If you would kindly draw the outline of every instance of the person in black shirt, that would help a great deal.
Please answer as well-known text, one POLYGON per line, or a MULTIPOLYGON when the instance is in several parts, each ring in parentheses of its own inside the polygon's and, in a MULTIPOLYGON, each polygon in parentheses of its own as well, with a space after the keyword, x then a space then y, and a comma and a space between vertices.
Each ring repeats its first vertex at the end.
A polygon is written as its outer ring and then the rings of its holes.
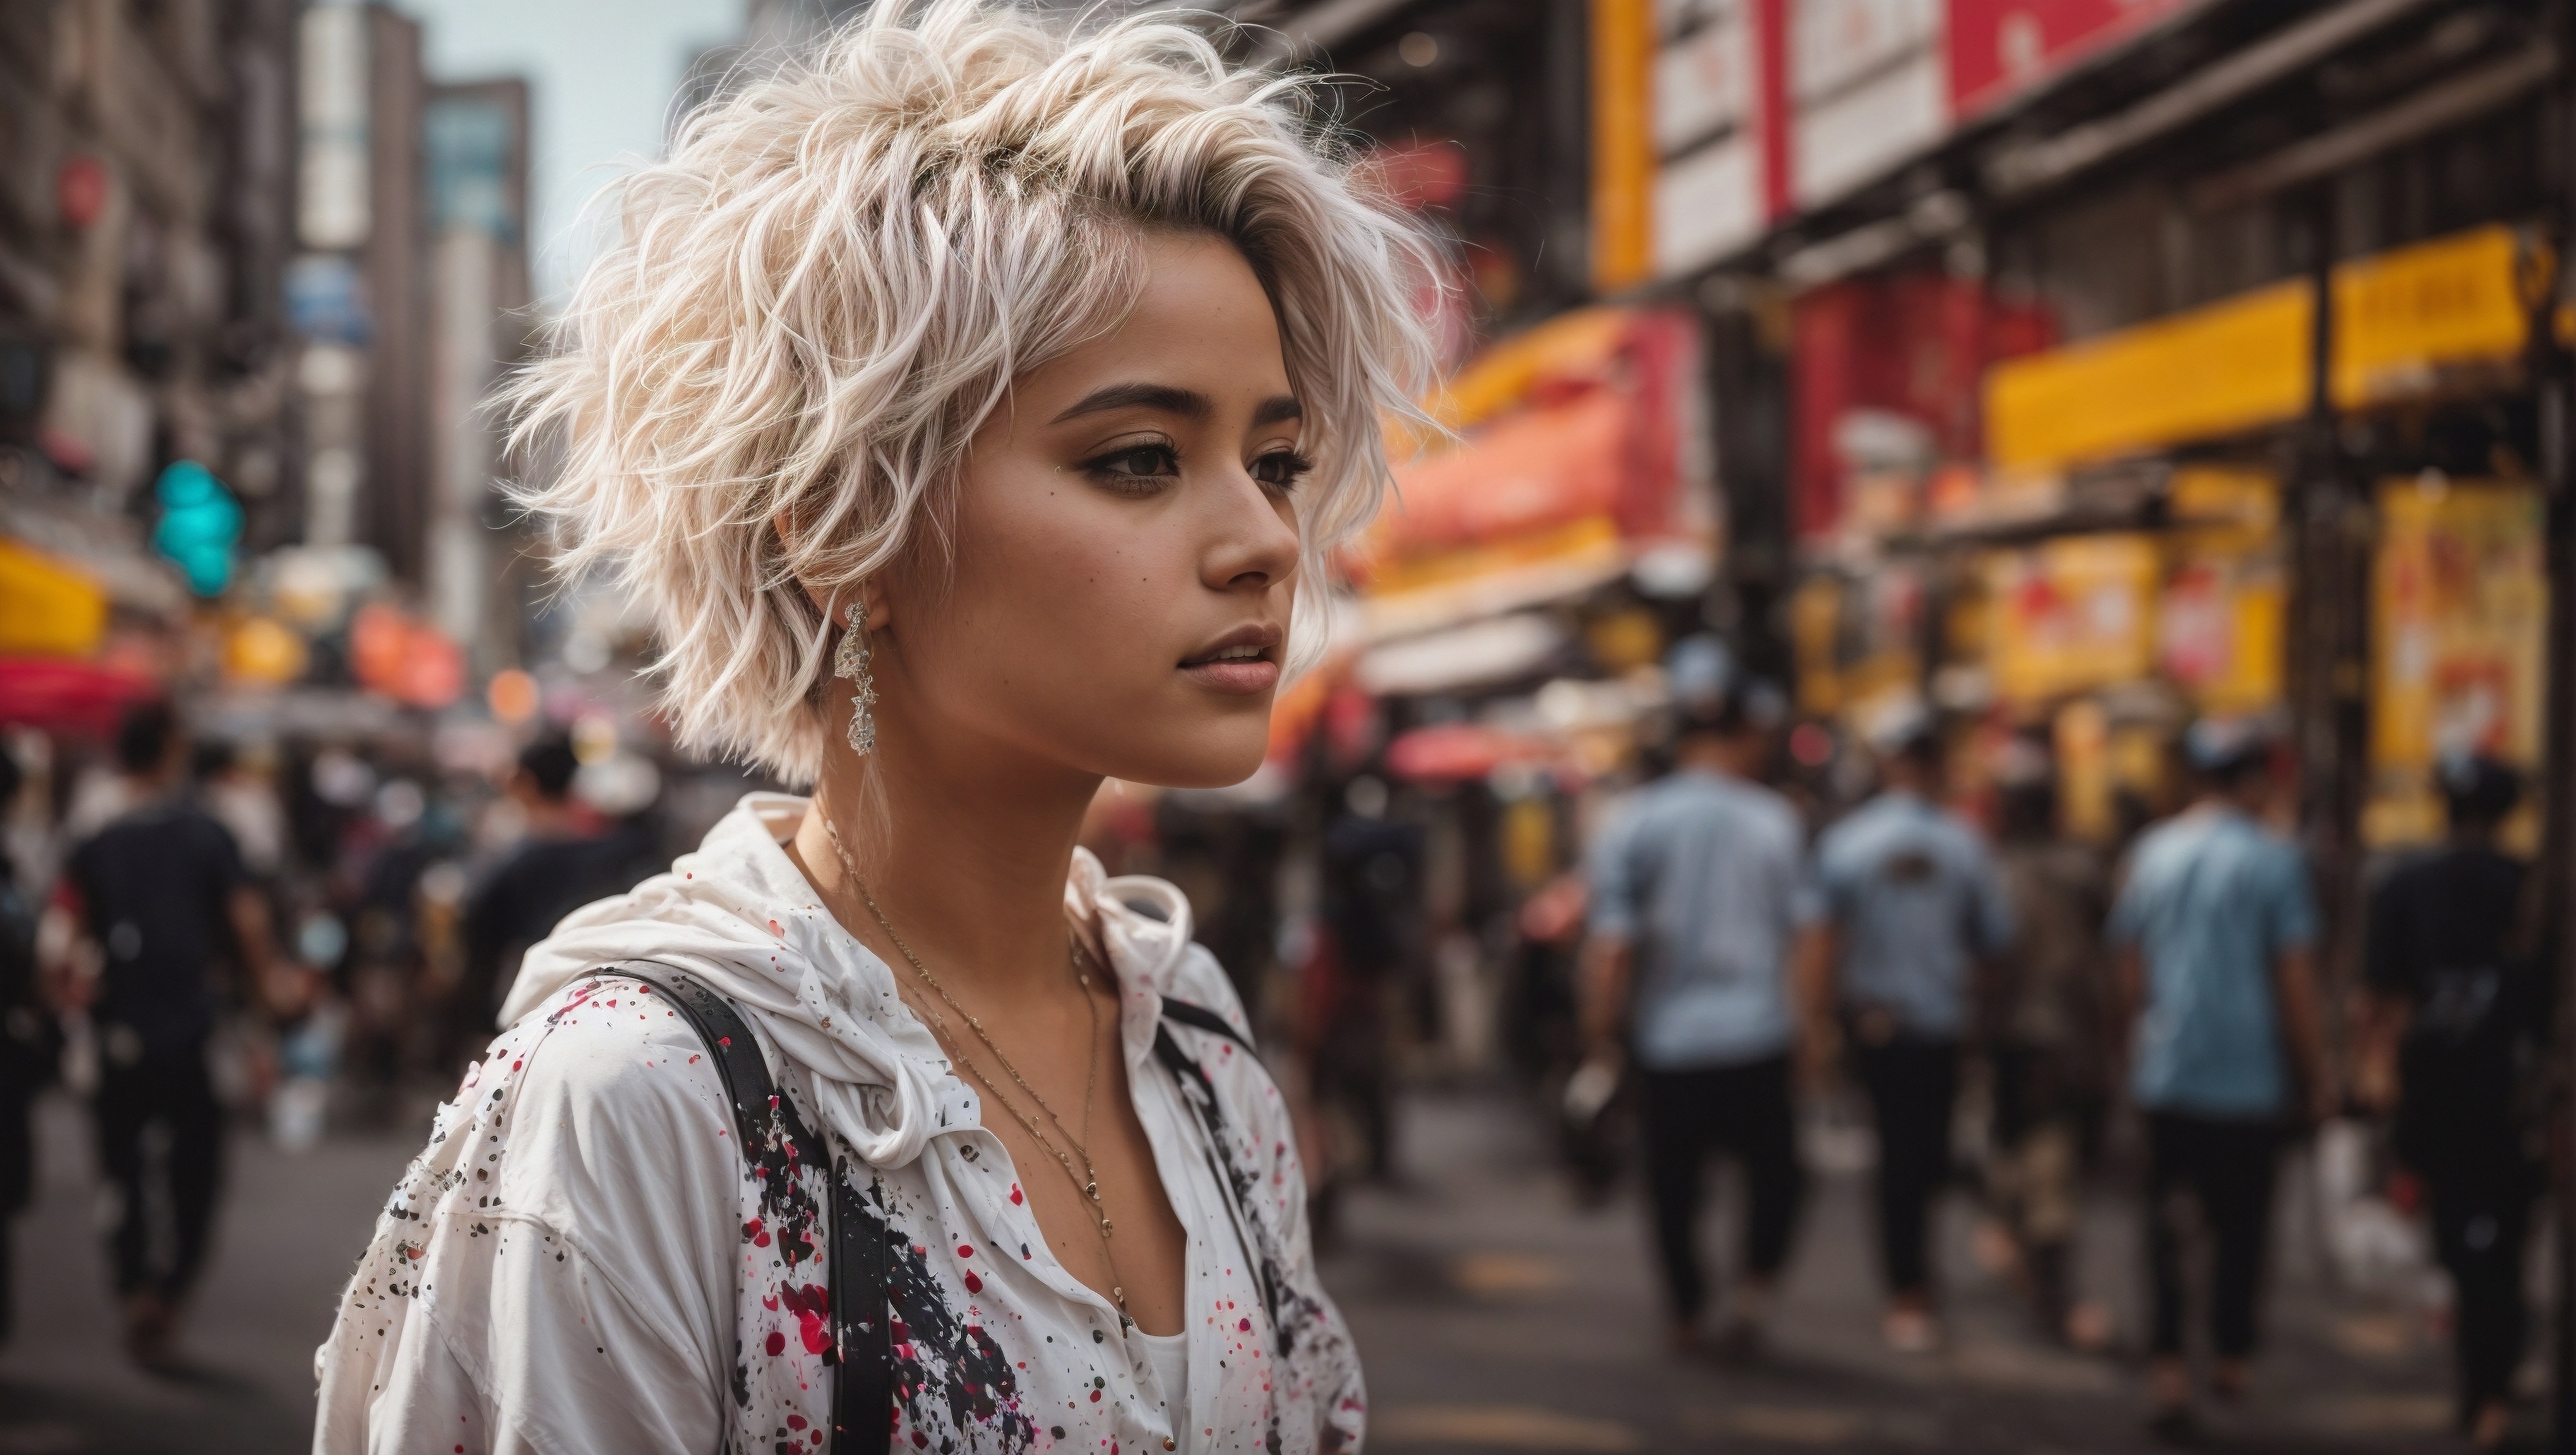
POLYGON ((2448 804, 2451 836, 2446 848, 2392 873, 2369 904, 2357 1091, 2364 1101, 2394 1107, 2394 1148, 2426 1183, 2439 1257, 2454 1279, 2460 1424, 2481 1449, 2499 1446, 2508 1431, 2510 1382, 2524 1347, 2523 1253, 2538 1178, 2520 1102, 2546 1020, 2543 988, 2526 945, 2525 866, 2495 848, 2496 829, 2520 798, 2520 775, 2491 759, 2446 760, 2438 776, 2448 804))
POLYGON ((528 834, 488 874, 467 897, 462 925, 465 969, 450 1006, 449 1049, 452 1062, 472 1058, 492 1035, 498 1010, 514 980, 524 950, 547 936, 566 913, 596 899, 623 892, 650 869, 640 863, 651 848, 629 833, 605 832, 571 794, 580 763, 566 734, 543 735, 523 750, 507 789, 527 816, 528 834))
POLYGON ((87 1006, 99 1039, 101 1070, 94 1110, 102 1165, 120 1194, 108 1237, 117 1290, 126 1302, 128 1349, 147 1365, 166 1357, 181 1302, 201 1266, 220 1179, 225 1127, 208 1073, 206 1049, 219 1015, 215 968, 228 962, 240 975, 240 991, 264 1003, 273 991, 266 904, 249 881, 234 839, 214 819, 176 795, 188 745, 173 709, 155 702, 131 710, 120 727, 114 748, 135 806, 73 850, 56 893, 95 952, 97 976, 63 975, 59 998, 87 1006), (150 1212, 167 1206, 172 1224, 166 1261, 155 1256, 150 1212), (144 1152, 147 1131, 157 1125, 166 1133, 168 1150, 155 1170, 144 1152))
MULTIPOLYGON (((28 1206, 33 1186, 31 1107, 35 1094, 50 1077, 55 1048, 50 1018, 41 1010, 36 993, 36 917, 32 906, 17 884, 10 859, 0 853, 0 1346, 7 1342, 12 1329, 14 1301, 9 1223, 28 1206)), ((4 822, 22 784, 19 767, 5 748, 0 748, 0 820, 4 822)))

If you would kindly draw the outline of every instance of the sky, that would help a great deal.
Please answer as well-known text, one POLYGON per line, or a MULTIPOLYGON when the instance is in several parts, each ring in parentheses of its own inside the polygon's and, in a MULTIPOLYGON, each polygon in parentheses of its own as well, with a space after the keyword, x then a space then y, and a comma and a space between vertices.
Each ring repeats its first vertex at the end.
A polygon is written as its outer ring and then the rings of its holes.
POLYGON ((742 29, 745 0, 392 0, 394 7, 422 23, 427 70, 437 82, 469 81, 516 74, 531 80, 535 138, 531 158, 535 284, 542 298, 563 292, 586 250, 572 228, 589 196, 616 175, 616 162, 659 153, 670 102, 694 53, 736 38, 742 29))

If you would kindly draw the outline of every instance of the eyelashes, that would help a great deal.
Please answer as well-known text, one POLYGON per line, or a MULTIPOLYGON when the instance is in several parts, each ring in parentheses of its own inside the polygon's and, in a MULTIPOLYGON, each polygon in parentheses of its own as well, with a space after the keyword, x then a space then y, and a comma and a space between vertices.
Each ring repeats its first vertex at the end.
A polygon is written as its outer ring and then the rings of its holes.
MULTIPOLYGON (((1121 493, 1140 495, 1156 492, 1179 477, 1181 461, 1178 449, 1167 441, 1124 444, 1083 462, 1080 468, 1106 487, 1121 493)), ((1280 449, 1261 454, 1248 467, 1249 474, 1267 488, 1287 492, 1315 468, 1311 459, 1294 449, 1280 449)))
POLYGON ((1284 490, 1293 489, 1296 483, 1315 468, 1311 458, 1293 449, 1269 452, 1257 458, 1250 467, 1254 478, 1269 487, 1284 490))
POLYGON ((1144 494, 1162 488, 1162 483, 1178 477, 1179 457, 1176 449, 1168 443, 1124 444, 1084 462, 1082 468, 1096 480, 1123 493, 1144 494))

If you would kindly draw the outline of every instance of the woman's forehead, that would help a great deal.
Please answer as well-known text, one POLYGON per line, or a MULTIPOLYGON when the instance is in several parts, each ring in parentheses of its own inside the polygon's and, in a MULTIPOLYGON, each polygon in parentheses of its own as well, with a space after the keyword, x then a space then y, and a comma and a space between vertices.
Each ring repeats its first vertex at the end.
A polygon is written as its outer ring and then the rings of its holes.
POLYGON ((1015 389, 1023 406, 1049 422, 1111 408, 1138 408, 1187 415, 1249 409, 1270 423, 1303 414, 1290 387, 1276 317, 1268 294, 1242 254, 1229 241, 1207 234, 1154 233, 1145 237, 1135 300, 1115 325, 1028 374, 1015 389))

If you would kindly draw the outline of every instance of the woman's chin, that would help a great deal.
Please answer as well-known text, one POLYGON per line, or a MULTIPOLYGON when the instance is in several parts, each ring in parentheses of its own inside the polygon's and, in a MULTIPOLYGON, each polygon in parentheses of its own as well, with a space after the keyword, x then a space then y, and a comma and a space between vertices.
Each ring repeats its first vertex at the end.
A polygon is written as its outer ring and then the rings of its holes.
POLYGON ((1267 733, 1240 743, 1224 741, 1239 735, 1228 727, 1211 729, 1196 741, 1170 743, 1169 751, 1136 753, 1131 746, 1126 770, 1111 775, 1128 781, 1172 789, 1214 789, 1234 786, 1250 778, 1262 765, 1267 746, 1267 733))

